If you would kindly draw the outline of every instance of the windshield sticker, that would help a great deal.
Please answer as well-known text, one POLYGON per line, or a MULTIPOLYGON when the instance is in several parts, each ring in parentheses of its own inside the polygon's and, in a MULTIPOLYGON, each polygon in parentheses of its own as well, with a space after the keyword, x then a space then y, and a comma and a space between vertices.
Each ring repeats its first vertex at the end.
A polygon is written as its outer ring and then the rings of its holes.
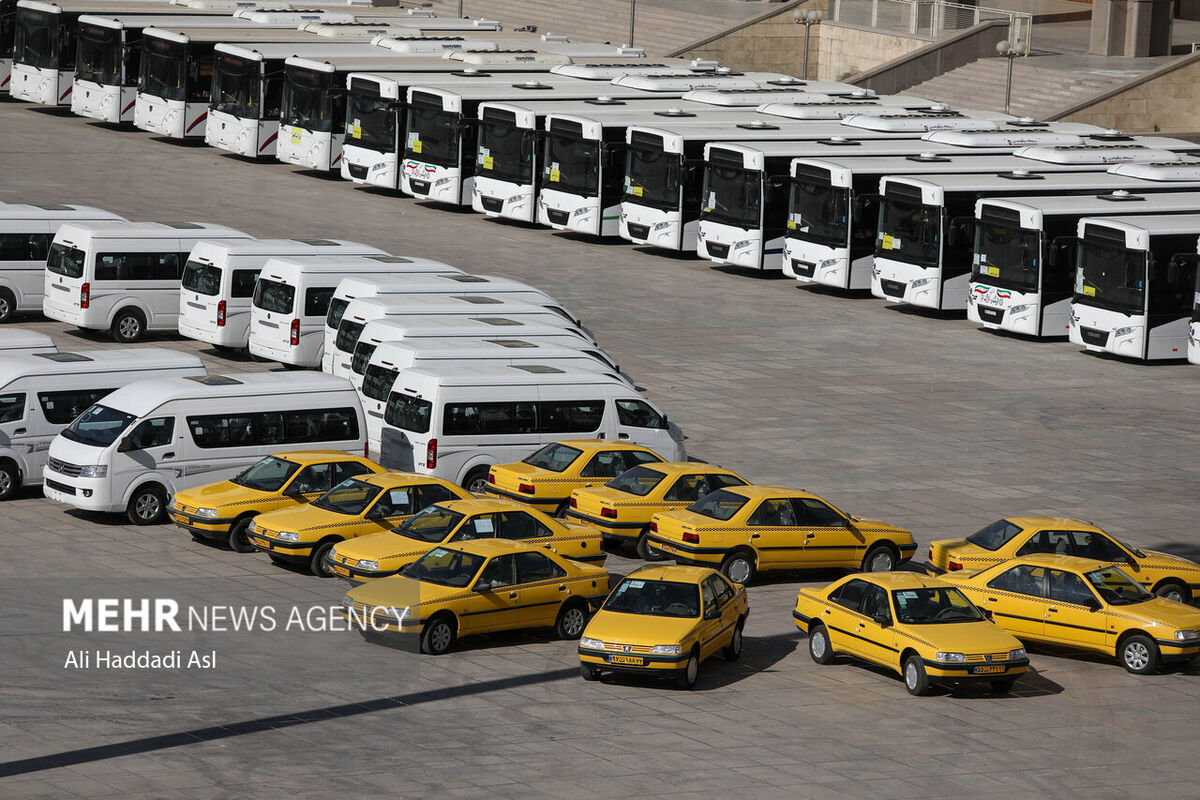
POLYGON ((1095 287, 1091 286, 1084 286, 1083 291, 1084 296, 1095 296, 1096 292, 1095 287))
POLYGON ((886 233, 882 235, 882 249, 889 250, 895 249, 899 246, 897 240, 895 240, 893 236, 886 233))
POLYGON ((356 118, 350 127, 350 135, 355 139, 361 139, 362 135, 361 120, 356 118))
POLYGON ((706 206, 704 210, 706 212, 712 212, 716 207, 717 203, 716 198, 716 194, 714 191, 710 191, 708 195, 706 206))
POLYGON ((552 162, 550 166, 549 175, 549 180, 552 182, 560 182, 561 177, 560 166, 559 162, 552 162))
POLYGON ((483 169, 490 170, 494 169, 494 159, 489 155, 482 158, 483 169))
POLYGON ((644 588, 645 582, 641 580, 632 580, 628 582, 629 589, 639 589, 644 588))
POLYGON ((474 527, 477 533, 490 533, 494 532, 493 520, 489 517, 481 517, 474 520, 474 527))
POLYGON ((632 192, 633 196, 638 197, 643 196, 643 187, 639 186, 632 187, 632 192))
POLYGON ((397 505, 406 504, 409 502, 409 492, 405 489, 393 489, 390 493, 389 498, 392 503, 397 505))
POLYGON ((478 159, 482 161, 490 156, 490 148, 483 146, 478 146, 478 159))

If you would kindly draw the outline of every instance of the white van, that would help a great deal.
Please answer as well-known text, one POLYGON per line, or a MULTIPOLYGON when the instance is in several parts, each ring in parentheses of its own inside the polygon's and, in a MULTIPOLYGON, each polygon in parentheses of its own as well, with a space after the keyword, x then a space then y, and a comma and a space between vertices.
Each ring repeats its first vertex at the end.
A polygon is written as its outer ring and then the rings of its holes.
POLYGON ((125 512, 134 524, 151 524, 162 520, 169 498, 175 491, 226 479, 263 457, 282 450, 335 449, 363 452, 365 427, 357 394, 346 381, 321 374, 258 373, 139 381, 120 388, 86 410, 51 442, 44 474, 44 494, 51 499, 89 511, 125 512))
POLYGON ((251 304, 257 278, 264 264, 274 257, 303 258, 343 255, 352 256, 387 255, 384 251, 357 242, 325 239, 253 239, 249 240, 216 240, 199 242, 192 248, 184 267, 179 298, 179 333, 185 337, 212 344, 218 349, 245 349, 248 344, 251 304))
POLYGON ((88 408, 113 391, 132 382, 160 377, 205 376, 207 371, 198 356, 164 348, 126 348, 73 352, 53 352, 19 356, 0 356, 0 500, 8 499, 20 486, 41 484, 48 450, 54 437, 88 408))
POLYGON ((459 295, 384 295, 351 301, 344 313, 334 340, 335 350, 330 372, 337 377, 349 377, 352 373, 352 361, 364 327, 372 321, 420 316, 458 316, 467 317, 484 315, 511 319, 534 321, 561 328, 573 336, 579 347, 594 347, 595 343, 591 336, 571 321, 552 310, 530 303, 478 294, 459 295))
POLYGON ((176 331, 178 326, 180 281, 184 264, 191 249, 202 239, 251 239, 249 234, 222 226, 199 223, 108 222, 64 223, 53 238, 46 264, 43 310, 47 317, 86 329, 110 331, 113 340, 128 344, 141 338, 148 331, 176 331))
POLYGON ((589 370, 567 369, 531 364, 505 366, 455 366, 406 370, 398 376, 385 407, 380 463, 391 469, 424 473, 459 483, 470 491, 482 492, 492 465, 519 461, 550 442, 564 438, 607 438, 632 441, 647 446, 671 461, 686 460, 681 431, 669 423, 665 414, 617 378, 589 370))
POLYGON ((252 301, 248 348, 252 355, 297 367, 316 367, 321 365, 324 351, 324 326, 334 291, 341 280, 348 275, 394 276, 414 272, 446 271, 455 269, 436 261, 385 255, 296 259, 286 258, 270 259, 263 267, 256 285, 252 301))
POLYGON ((39 332, 21 328, 8 328, 0 331, 0 356, 7 356, 24 355, 57 351, 57 346, 51 337, 39 332))
POLYGON ((376 345, 368 341, 360 341, 353 359, 351 381, 359 391, 366 418, 368 447, 371 452, 379 452, 384 407, 399 371, 417 368, 477 364, 500 366, 528 363, 544 364, 550 366, 593 370, 616 377, 633 389, 634 385, 630 377, 617 370, 597 353, 587 353, 570 346, 548 341, 496 338, 449 338, 445 339, 411 339, 404 341, 387 341, 376 345), (359 356, 366 356, 367 363, 363 368, 359 356))
POLYGON ((60 225, 67 221, 123 220, 122 217, 103 210, 86 206, 58 204, 39 205, 33 204, 0 204, 0 323, 8 322, 17 311, 41 311, 45 281, 45 265, 51 242, 60 225))

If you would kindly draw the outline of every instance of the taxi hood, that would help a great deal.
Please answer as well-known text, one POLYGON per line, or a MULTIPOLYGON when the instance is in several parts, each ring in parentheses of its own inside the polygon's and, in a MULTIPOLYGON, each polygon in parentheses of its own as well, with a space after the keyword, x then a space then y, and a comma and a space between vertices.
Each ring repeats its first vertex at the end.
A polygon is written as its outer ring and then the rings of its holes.
POLYGON ((625 644, 654 645, 679 643, 700 623, 700 619, 658 616, 601 610, 590 621, 583 635, 604 641, 625 644))
POLYGON ((241 486, 230 481, 222 481, 217 483, 176 492, 174 496, 176 501, 190 505, 219 508, 227 504, 238 502, 244 502, 248 499, 278 494, 241 486))
MULTIPOLYGON (((449 587, 396 575, 383 578, 363 584, 349 591, 348 596, 352 601, 371 606, 395 607, 398 611, 406 607, 426 603, 439 603, 470 592, 470 588, 460 587, 449 587)), ((421 616, 414 612, 414 616, 421 616)))
POLYGON ((389 531, 384 531, 339 542, 335 547, 338 554, 348 559, 365 560, 377 560, 404 557, 410 557, 414 560, 439 544, 437 543, 426 543, 389 531))
POLYGON ((969 653, 1004 653, 1022 647, 1021 642, 988 620, 982 621, 938 624, 902 625, 905 630, 912 632, 936 647, 938 651, 969 653))
POLYGON ((277 531, 290 531, 297 532, 338 522, 350 522, 358 517, 342 514, 318 508, 311 505, 304 505, 298 507, 268 512, 256 517, 256 527, 277 531))
POLYGON ((1192 606, 1156 597, 1145 602, 1128 605, 1111 606, 1109 610, 1141 620, 1148 626, 1161 625, 1177 629, 1192 630, 1200 630, 1200 611, 1192 606))

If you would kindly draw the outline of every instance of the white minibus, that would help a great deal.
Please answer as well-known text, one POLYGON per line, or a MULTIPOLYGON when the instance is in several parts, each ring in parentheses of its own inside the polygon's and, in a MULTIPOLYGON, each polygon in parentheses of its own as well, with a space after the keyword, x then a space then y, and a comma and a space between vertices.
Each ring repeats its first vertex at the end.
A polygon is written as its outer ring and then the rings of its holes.
POLYGON ((61 204, 0 204, 0 323, 9 321, 16 312, 42 310, 46 262, 51 242, 60 225, 68 221, 75 222, 109 220, 123 221, 122 217, 100 209, 84 206, 61 204))
POLYGON ((637 442, 673 461, 686 460, 681 431, 669 423, 665 414, 616 377, 588 370, 562 369, 534 363, 508 366, 471 365, 406 370, 397 377, 385 407, 381 441, 380 463, 390 468, 433 475, 457 483, 474 492, 482 492, 491 466, 520 460, 546 444, 561 438, 608 438, 637 442))
POLYGON ((264 264, 272 258, 319 258, 342 255, 349 256, 387 255, 383 251, 357 242, 322 239, 254 239, 250 240, 205 240, 193 247, 185 263, 179 295, 179 332, 183 336, 212 344, 219 349, 245 349, 248 345, 252 299, 257 278, 264 264))
POLYGON ((167 349, 153 348, 124 349, 69 352, 48 352, 18 356, 0 355, 0 500, 8 499, 20 486, 41 484, 48 451, 53 438, 84 411, 114 390, 135 381, 159 378, 206 375, 206 368, 197 356, 167 349))
POLYGON ((203 223, 110 222, 66 223, 59 228, 51 245, 46 264, 43 310, 47 317, 86 329, 109 331, 115 341, 128 344, 142 338, 147 331, 176 331, 178 327, 180 279, 189 251, 202 239, 250 239, 249 235, 235 229, 203 223))
POLYGON ((335 352, 330 374, 350 378, 353 370, 352 360, 357 355, 359 359, 359 376, 365 364, 357 348, 364 327, 370 322, 383 319, 396 320, 409 317, 452 316, 470 317, 482 315, 512 319, 534 321, 561 328, 576 339, 580 346, 594 346, 594 339, 579 326, 550 309, 520 300, 511 300, 480 294, 439 294, 435 295, 384 295, 352 301, 346 309, 334 340, 335 352))
POLYGON ((282 450, 331 449, 364 452, 364 428, 358 395, 346 381, 321 374, 256 373, 233 376, 216 375, 145 380, 123 386, 86 410, 51 442, 42 492, 49 498, 87 511, 125 512, 134 524, 151 524, 162 520, 169 498, 175 491, 226 479, 265 456, 282 450))
POLYGON ((16 327, 0 328, 0 356, 11 356, 57 352, 57 347, 51 337, 40 332, 16 327))
POLYGON ((443 271, 448 269, 439 262, 385 255, 368 256, 336 256, 321 258, 273 258, 263 265, 252 297, 248 348, 252 355, 294 367, 318 367, 323 363, 325 323, 333 294, 341 280, 347 276, 393 277, 411 272, 443 271))

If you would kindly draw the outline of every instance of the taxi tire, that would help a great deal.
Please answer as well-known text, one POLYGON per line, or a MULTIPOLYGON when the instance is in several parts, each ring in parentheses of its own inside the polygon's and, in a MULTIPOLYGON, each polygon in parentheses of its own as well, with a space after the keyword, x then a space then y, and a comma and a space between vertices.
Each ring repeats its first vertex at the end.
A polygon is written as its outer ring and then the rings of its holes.
POLYGON ((598 681, 600 678, 600 671, 591 664, 585 662, 581 662, 580 667, 580 671, 582 679, 589 682, 598 681))
POLYGON ((1121 665, 1129 672, 1133 674, 1145 675, 1155 672, 1159 665, 1160 655, 1157 645, 1151 638, 1143 634, 1133 634, 1121 640, 1117 648, 1117 652, 1121 665))
POLYGON ((636 541, 636 552, 638 556, 644 560, 651 562, 657 562, 667 560, 667 556, 657 551, 651 551, 648 539, 648 532, 643 530, 636 541))
POLYGON ((835 654, 826 627, 819 623, 812 626, 809 631, 809 650, 812 660, 816 663, 823 665, 828 665, 834 660, 835 654))
POLYGON ((869 549, 862 562, 861 572, 883 572, 895 570, 899 560, 895 550, 887 544, 877 544, 869 549), (876 569, 874 563, 878 560, 882 568, 876 569), (890 561, 884 562, 882 556, 887 556, 890 561))
POLYGON ((741 655, 743 644, 743 636, 744 618, 740 618, 735 626, 730 642, 722 651, 722 655, 725 660, 729 662, 736 661, 741 655))
POLYGON ((573 640, 579 639, 586 625, 588 617, 588 608, 585 602, 572 600, 564 603, 557 616, 555 624, 555 633, 558 639, 573 640))
POLYGON ((720 570, 730 581, 744 585, 749 583, 753 578, 756 570, 753 556, 749 553, 744 551, 736 551, 725 557, 720 566, 720 570), (741 579, 735 578, 732 573, 745 576, 741 579))
POLYGON ((698 649, 694 647, 690 653, 688 659, 683 668, 676 671, 675 681, 678 688, 690 690, 694 687, 698 679, 700 670, 700 659, 698 649))
POLYGON ((145 336, 146 330, 146 322, 142 313, 136 308, 129 307, 120 310, 114 318, 110 330, 111 338, 118 343, 127 344, 137 342, 145 336))
POLYGON ((131 523, 138 525, 150 525, 159 523, 165 518, 166 510, 166 493, 158 484, 144 484, 135 490, 127 505, 126 514, 131 523))
POLYGON ((0 461, 0 500, 7 500, 15 494, 21 485, 19 471, 14 463, 8 460, 0 461))
POLYGON ((1168 580, 1155 588, 1153 592, 1156 596, 1177 601, 1185 604, 1190 603, 1191 597, 1191 592, 1190 588, 1183 584, 1175 581, 1168 580))
POLYGON ((248 529, 253 520, 253 517, 245 517, 235 521, 231 527, 227 539, 227 544, 232 551, 240 553, 246 553, 253 552, 257 549, 250 542, 246 535, 248 529))
POLYGON ((569 501, 564 501, 558 505, 553 514, 553 518, 563 520, 567 519, 567 511, 569 508, 569 501))
POLYGON ((911 654, 904 660, 902 675, 906 689, 911 696, 926 696, 930 690, 930 683, 921 658, 915 654, 911 654))
POLYGON ((469 471, 463 480, 462 487, 469 492, 477 494, 481 494, 485 493, 488 483, 488 475, 491 468, 487 466, 476 467, 469 471))
POLYGON ((441 655, 448 651, 455 641, 455 625, 452 615, 441 613, 434 616, 424 627, 421 634, 420 645, 421 652, 430 655, 441 655))
POLYGON ((318 543, 311 552, 308 565, 310 572, 315 576, 322 578, 329 578, 333 576, 333 572, 325 566, 325 557, 340 540, 336 539, 329 539, 318 543))

